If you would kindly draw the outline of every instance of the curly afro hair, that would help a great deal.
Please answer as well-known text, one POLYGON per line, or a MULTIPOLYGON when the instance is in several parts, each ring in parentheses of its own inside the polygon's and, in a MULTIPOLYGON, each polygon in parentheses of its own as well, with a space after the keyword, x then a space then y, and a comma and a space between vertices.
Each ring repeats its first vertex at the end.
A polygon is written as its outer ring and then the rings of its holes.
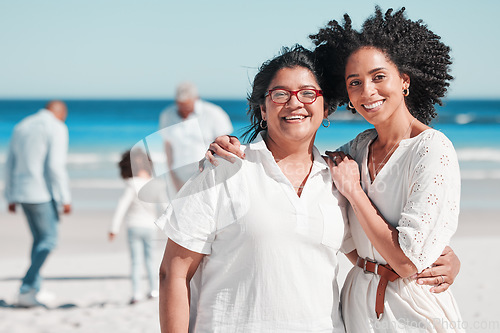
POLYGON ((316 34, 309 36, 316 46, 315 53, 319 61, 323 64, 326 77, 323 90, 330 89, 333 95, 338 97, 337 103, 340 105, 347 104, 349 100, 344 79, 346 62, 351 54, 362 47, 374 47, 384 52, 390 61, 394 62, 400 73, 406 73, 410 78, 410 94, 405 99, 406 104, 412 115, 425 124, 429 124, 436 115, 434 104, 442 105, 441 98, 445 96, 449 82, 453 77, 449 74, 451 62, 449 53, 451 49, 440 41, 440 37, 429 30, 422 20, 415 21, 405 18, 404 7, 393 13, 393 9, 389 9, 384 15, 378 5, 375 9, 375 14, 364 22, 361 31, 356 31, 352 26, 351 18, 345 13, 343 25, 334 20, 330 22, 316 34))

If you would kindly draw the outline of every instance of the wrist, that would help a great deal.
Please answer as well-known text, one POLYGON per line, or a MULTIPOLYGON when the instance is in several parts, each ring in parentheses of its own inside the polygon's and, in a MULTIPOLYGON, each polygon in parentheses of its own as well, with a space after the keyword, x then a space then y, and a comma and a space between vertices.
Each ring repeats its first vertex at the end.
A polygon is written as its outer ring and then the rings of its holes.
POLYGON ((361 197, 366 196, 366 194, 363 190, 360 184, 356 184, 358 185, 353 186, 353 188, 349 191, 344 194, 344 195, 348 200, 348 201, 352 203, 354 202, 361 197))

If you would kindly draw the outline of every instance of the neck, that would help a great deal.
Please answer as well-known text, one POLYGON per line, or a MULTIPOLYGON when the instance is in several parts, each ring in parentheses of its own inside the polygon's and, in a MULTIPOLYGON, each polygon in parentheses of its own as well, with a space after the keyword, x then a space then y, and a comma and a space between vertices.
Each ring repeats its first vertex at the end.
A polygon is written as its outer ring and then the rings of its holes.
POLYGON ((264 140, 268 149, 270 150, 274 157, 277 162, 281 161, 294 162, 308 163, 313 160, 313 154, 314 136, 310 141, 302 142, 298 142, 291 144, 289 142, 283 143, 273 140, 267 133, 264 136, 264 140))
POLYGON ((395 115, 389 119, 380 124, 374 126, 377 132, 378 137, 377 140, 381 146, 391 145, 402 140, 412 136, 411 133, 412 131, 410 127, 413 126, 415 118, 407 110, 407 112, 395 115))
POLYGON ((145 170, 139 170, 137 173, 136 177, 144 178, 147 179, 151 178, 150 174, 145 170))

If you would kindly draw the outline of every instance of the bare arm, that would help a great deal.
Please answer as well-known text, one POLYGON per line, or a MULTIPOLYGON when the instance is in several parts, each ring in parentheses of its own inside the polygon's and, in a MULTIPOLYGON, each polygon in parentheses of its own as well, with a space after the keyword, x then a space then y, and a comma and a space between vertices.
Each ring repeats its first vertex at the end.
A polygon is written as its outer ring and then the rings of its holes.
POLYGON ((356 265, 358 256, 357 250, 354 250, 350 252, 344 255, 346 255, 346 256, 353 265, 356 265))
POLYGON ((160 283, 159 314, 161 333, 167 333, 188 332, 189 322, 189 308, 190 292, 189 283, 204 255, 199 253, 188 250, 169 239, 166 246, 162 262, 160 268, 160 283))
POLYGON ((395 271, 402 277, 408 277, 417 273, 417 268, 412 262, 404 253, 399 245, 397 229, 393 227, 386 221, 373 204, 361 187, 358 165, 354 160, 343 153, 336 153, 329 156, 338 156, 335 163, 331 158, 328 163, 331 169, 332 177, 337 188, 349 201, 354 212, 367 236, 378 251, 395 271))

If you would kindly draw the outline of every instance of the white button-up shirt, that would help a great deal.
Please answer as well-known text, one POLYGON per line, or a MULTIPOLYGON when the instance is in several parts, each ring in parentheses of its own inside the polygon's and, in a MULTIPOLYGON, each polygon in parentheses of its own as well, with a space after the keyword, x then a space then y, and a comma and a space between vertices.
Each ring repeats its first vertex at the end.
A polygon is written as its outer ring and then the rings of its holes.
POLYGON ((190 332, 345 332, 339 309, 339 295, 337 283, 338 261, 337 257, 344 235, 344 208, 340 206, 338 196, 332 189, 332 180, 326 163, 315 147, 313 166, 300 198, 296 193, 291 183, 284 175, 259 134, 255 142, 243 148, 247 158, 232 164, 220 158, 218 167, 207 164, 202 172, 188 182, 157 222, 171 240, 192 251, 207 254, 202 261, 192 281, 191 317, 190 332))
POLYGON ((68 177, 66 167, 66 161, 68 146, 68 133, 67 126, 53 115, 50 111, 43 109, 33 115, 27 117, 15 126, 10 142, 6 165, 5 198, 10 203, 42 203, 51 201, 53 199, 60 204, 69 204, 71 200, 68 177))
POLYGON ((202 100, 196 100, 194 107, 194 111, 185 119, 181 118, 178 113, 177 106, 173 105, 164 110, 160 116, 160 133, 164 140, 170 142, 172 149, 172 166, 178 177, 184 182, 188 180, 198 169, 198 161, 204 157, 207 147, 216 137, 232 133, 233 129, 229 116, 225 113, 223 109, 216 105, 202 100))

